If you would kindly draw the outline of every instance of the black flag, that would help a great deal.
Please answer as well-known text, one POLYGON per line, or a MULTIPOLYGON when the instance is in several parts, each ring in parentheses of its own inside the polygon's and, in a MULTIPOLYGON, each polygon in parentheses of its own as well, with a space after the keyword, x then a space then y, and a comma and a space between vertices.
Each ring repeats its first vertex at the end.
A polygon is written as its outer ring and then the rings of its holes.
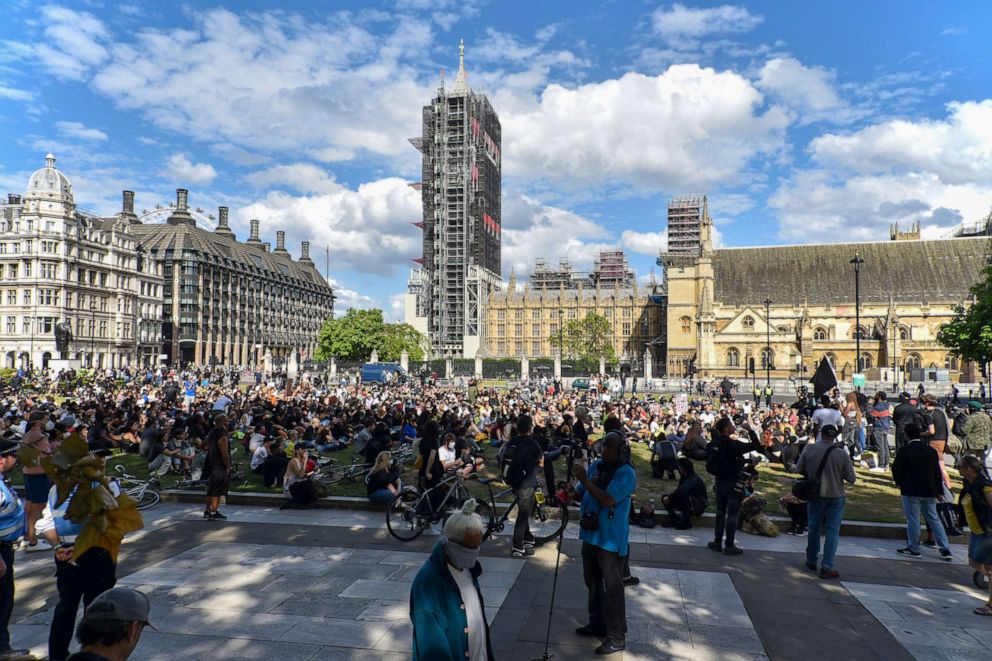
POLYGON ((817 400, 824 394, 828 392, 833 388, 837 387, 838 383, 834 370, 826 357, 823 357, 813 376, 810 381, 814 386, 814 395, 817 400))

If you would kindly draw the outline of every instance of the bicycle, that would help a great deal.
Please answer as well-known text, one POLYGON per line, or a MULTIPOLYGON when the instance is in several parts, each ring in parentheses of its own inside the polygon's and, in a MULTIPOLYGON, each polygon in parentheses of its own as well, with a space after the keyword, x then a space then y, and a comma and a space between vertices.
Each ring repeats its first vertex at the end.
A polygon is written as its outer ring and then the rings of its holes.
POLYGON ((122 492, 132 497, 137 503, 137 508, 141 510, 148 509, 158 504, 161 498, 159 491, 160 485, 157 477, 152 477, 147 480, 141 480, 126 473, 124 466, 118 464, 115 468, 118 475, 117 479, 122 488, 122 492))
POLYGON ((338 465, 330 464, 318 468, 315 477, 325 485, 331 485, 346 481, 353 483, 358 478, 363 478, 369 472, 370 468, 365 463, 365 458, 357 454, 353 456, 352 464, 338 465))
POLYGON ((387 528, 392 536, 401 541, 411 541, 421 535, 426 528, 442 519, 446 513, 458 507, 471 497, 464 484, 465 478, 456 472, 451 472, 435 486, 422 492, 413 486, 404 487, 390 503, 386 511, 387 528), (444 495, 437 507, 431 505, 432 494, 444 492, 444 495))
MULTIPOLYGON (((535 502, 530 522, 530 532, 539 545, 555 539, 562 534, 568 522, 569 512, 566 504, 559 501, 554 495, 551 502, 547 500, 542 488, 538 485, 534 492, 535 502)), ((500 481, 492 478, 477 477, 478 482, 485 486, 488 492, 488 500, 480 500, 477 504, 476 513, 483 517, 487 530, 483 538, 488 539, 496 533, 504 532, 508 522, 510 513, 518 504, 518 499, 515 495, 513 501, 505 508, 500 516, 496 517, 496 499, 512 494, 514 490, 510 487, 494 493, 492 483, 500 481)))

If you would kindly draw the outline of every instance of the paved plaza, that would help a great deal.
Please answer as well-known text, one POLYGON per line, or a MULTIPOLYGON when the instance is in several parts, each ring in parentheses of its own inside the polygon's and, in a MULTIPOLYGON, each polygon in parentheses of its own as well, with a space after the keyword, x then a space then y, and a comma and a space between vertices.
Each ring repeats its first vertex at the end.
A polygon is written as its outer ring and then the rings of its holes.
MULTIPOLYGON (((411 639, 408 597, 412 580, 437 539, 427 536, 404 545, 388 537, 379 513, 329 510, 283 511, 269 507, 228 507, 229 522, 204 522, 195 506, 164 503, 147 513, 145 529, 129 537, 121 553, 118 583, 145 590, 153 602, 153 620, 159 632, 147 630, 133 659, 180 659, 408 659, 411 639)), ((631 564, 642 584, 627 590, 628 648, 623 659, 992 659, 992 620, 969 613, 981 597, 969 584, 970 572, 961 561, 947 565, 932 557, 911 561, 894 556, 899 540, 844 538, 837 565, 843 582, 824 582, 802 569, 803 539, 784 536, 774 539, 740 536, 745 555, 729 559, 703 548, 711 530, 702 528, 687 532, 633 529, 631 564)), ((484 548, 482 585, 498 658, 527 660, 543 653, 554 569, 555 547, 542 548, 528 561, 508 558, 508 540, 503 535, 484 548)), ((55 595, 49 554, 20 554, 17 559, 17 606, 11 630, 15 643, 43 657, 55 595)), ((573 628, 585 622, 585 599, 575 529, 567 530, 550 637, 555 659, 589 659, 596 642, 575 637, 573 628)))

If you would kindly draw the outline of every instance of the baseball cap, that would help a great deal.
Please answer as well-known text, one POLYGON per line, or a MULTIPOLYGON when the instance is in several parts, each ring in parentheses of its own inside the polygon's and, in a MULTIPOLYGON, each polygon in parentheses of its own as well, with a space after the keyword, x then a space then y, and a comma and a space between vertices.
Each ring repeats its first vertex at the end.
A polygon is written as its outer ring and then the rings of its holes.
POLYGON ((8 440, 0 440, 0 457, 15 456, 21 444, 8 440))
POLYGON ((970 410, 981 410, 984 408, 983 404, 976 400, 972 400, 967 403, 970 410))
POLYGON ((88 624, 100 622, 140 622, 156 630, 149 620, 150 610, 150 601, 145 594, 134 589, 122 587, 117 587, 106 591, 94 599, 84 612, 83 619, 88 624))
POLYGON ((835 437, 838 435, 839 431, 837 427, 833 425, 828 425, 823 426, 820 430, 820 434, 823 436, 835 437))

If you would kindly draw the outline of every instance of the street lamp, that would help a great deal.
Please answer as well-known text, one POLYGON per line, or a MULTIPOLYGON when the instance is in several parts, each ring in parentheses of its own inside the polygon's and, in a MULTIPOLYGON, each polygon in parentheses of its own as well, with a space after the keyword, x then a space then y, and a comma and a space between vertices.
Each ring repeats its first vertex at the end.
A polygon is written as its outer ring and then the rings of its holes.
POLYGON ((767 297, 763 302, 765 307, 766 335, 765 359, 766 375, 766 387, 771 385, 770 384, 771 352, 770 351, 770 306, 773 302, 767 297))
MULTIPOLYGON (((856 250, 856 255, 850 262, 855 267, 855 277, 856 299, 855 307, 856 317, 856 372, 861 374, 862 366, 862 359, 860 349, 861 336, 860 317, 860 269, 864 261, 856 250)), ((860 392, 860 385, 857 390, 860 392)))

